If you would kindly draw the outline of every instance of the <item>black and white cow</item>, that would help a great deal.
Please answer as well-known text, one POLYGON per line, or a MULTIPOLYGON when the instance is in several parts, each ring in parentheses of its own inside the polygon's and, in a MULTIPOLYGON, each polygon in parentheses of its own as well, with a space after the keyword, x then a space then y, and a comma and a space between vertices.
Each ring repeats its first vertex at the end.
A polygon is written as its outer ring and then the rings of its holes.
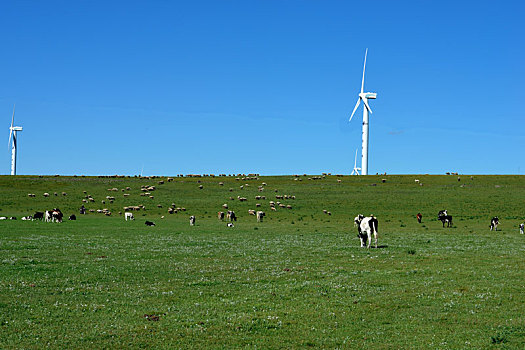
POLYGON ((361 247, 365 247, 370 248, 372 236, 374 234, 375 247, 377 248, 378 224, 378 220, 372 215, 369 217, 365 217, 360 214, 354 219, 354 221, 358 228, 358 237, 360 237, 361 247))
POLYGON ((445 223, 447 223, 447 227, 450 227, 452 224, 452 216, 450 215, 448 215, 447 210, 440 210, 438 214, 438 221, 439 219, 442 223, 444 228, 445 227, 445 223))
POLYGON ((228 218, 231 222, 236 221, 237 221, 237 218, 234 212, 234 211, 229 210, 227 213, 227 220, 228 218))
POLYGON ((156 226, 154 222, 149 221, 145 221, 145 225, 148 226, 156 226))
POLYGON ((69 220, 76 220, 76 216, 77 215, 73 214, 69 216, 69 220))
POLYGON ((497 227, 499 223, 499 221, 498 217, 493 217, 491 220, 490 228, 491 232, 493 230, 497 231, 497 227))
POLYGON ((38 211, 33 215, 33 219, 36 220, 43 220, 44 218, 44 212, 38 212, 38 211))
POLYGON ((61 223, 63 220, 63 213, 58 208, 54 208, 53 210, 46 211, 45 214, 45 222, 56 222, 61 223))
POLYGON ((196 219, 194 215, 190 216, 190 226, 194 226, 195 225, 195 221, 196 219))

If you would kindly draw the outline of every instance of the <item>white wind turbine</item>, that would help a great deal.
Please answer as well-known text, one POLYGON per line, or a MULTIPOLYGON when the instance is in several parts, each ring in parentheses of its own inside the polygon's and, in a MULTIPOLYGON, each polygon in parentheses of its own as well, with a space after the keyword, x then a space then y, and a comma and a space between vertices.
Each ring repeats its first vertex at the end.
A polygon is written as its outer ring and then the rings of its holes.
POLYGON ((357 148, 356 151, 354 164, 354 167, 352 172, 351 175, 359 175, 359 170, 360 172, 361 168, 358 168, 357 165, 357 148))
POLYGON ((12 120, 10 128, 10 134, 8 144, 8 150, 11 145, 12 158, 11 161, 11 175, 16 175, 16 167, 17 145, 17 133, 18 131, 22 131, 23 128, 19 126, 13 126, 14 124, 15 107, 14 105, 13 111, 12 120), (12 145, 11 142, 11 138, 12 140, 12 145))
MULTIPOLYGON (((362 157, 361 166, 362 170, 361 175, 368 175, 368 155, 369 133, 369 116, 368 111, 372 115, 372 111, 368 103, 368 99, 376 99, 377 94, 369 92, 364 92, 364 83, 367 53, 368 49, 366 49, 365 54, 361 90, 356 104, 349 120, 350 122, 358 107, 362 99, 364 105, 363 112, 363 118, 362 141, 362 157)), ((355 172, 355 166, 354 169, 355 172)))

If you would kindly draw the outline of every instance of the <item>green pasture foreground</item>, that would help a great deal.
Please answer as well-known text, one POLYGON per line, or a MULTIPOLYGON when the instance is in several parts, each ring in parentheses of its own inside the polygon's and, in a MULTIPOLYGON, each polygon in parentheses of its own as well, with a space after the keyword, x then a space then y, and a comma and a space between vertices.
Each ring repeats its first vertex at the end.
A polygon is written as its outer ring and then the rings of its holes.
POLYGON ((523 349, 525 345, 525 235, 519 235, 518 224, 524 220, 525 177, 515 176, 456 176, 389 176, 345 177, 326 176, 317 180, 294 180, 293 176, 261 177, 256 180, 228 178, 175 178, 173 182, 158 184, 159 179, 75 177, 0 177, 0 216, 18 216, 18 220, 0 220, 0 349, 63 348, 204 348, 209 349, 238 348, 443 349, 523 349), (377 215, 379 222, 379 249, 361 249, 351 219, 359 213, 377 215), (75 212, 79 220, 56 223, 21 221, 20 216, 58 206, 67 216, 75 212), (240 216, 233 229, 217 219, 216 214, 225 202, 240 216), (84 205, 89 209, 110 209, 112 216, 97 214, 79 215, 78 210, 86 193, 96 200, 84 205), (147 209, 135 212, 136 221, 126 222, 117 212, 130 205, 144 205, 147 209), (435 216, 440 209, 447 209, 454 218, 454 227, 444 229, 435 216), (268 216, 260 224, 247 212, 259 203, 268 216), (152 199, 141 195, 141 185, 156 185, 152 199), (491 216, 500 216, 499 232, 488 231, 491 216), (270 211, 269 200, 293 206, 270 211), (172 202, 187 211, 167 214, 172 202), (189 227, 189 215, 197 216, 197 226, 189 227), (275 195, 294 195, 296 199, 278 200, 275 195), (113 203, 101 204, 107 195, 116 197, 113 203), (415 213, 423 213, 423 224, 416 223, 415 213), (145 227, 144 220, 155 221, 156 227, 145 227), (266 195, 266 200, 255 200, 256 195, 266 195), (248 199, 244 203, 236 199, 238 195, 248 199), (257 189, 265 181, 263 192, 257 189))

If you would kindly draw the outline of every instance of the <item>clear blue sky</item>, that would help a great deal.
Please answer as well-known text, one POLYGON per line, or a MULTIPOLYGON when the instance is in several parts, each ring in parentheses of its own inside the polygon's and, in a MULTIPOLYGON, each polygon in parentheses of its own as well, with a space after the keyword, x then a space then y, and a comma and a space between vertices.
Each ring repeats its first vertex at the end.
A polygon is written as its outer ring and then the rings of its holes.
POLYGON ((347 123, 360 89, 364 51, 369 47, 365 90, 378 93, 378 98, 371 101, 369 172, 442 174, 450 170, 468 174, 525 174, 525 1, 512 1, 140 1, 5 1, 0 2, 0 111, 4 149, 0 154, 0 174, 10 173, 10 151, 7 147, 12 109, 16 102, 15 123, 25 128, 19 135, 18 174, 123 174, 166 175, 197 173, 317 174, 323 172, 349 174, 353 167, 355 150, 361 147, 361 108, 351 123, 347 123))

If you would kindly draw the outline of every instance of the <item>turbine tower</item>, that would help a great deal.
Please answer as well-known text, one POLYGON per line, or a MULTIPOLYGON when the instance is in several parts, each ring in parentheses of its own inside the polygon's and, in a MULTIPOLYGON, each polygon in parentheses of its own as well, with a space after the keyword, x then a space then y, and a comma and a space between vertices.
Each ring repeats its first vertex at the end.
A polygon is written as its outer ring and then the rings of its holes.
POLYGON ((14 124, 15 107, 14 105, 13 111, 12 120, 10 128, 10 134, 8 144, 8 150, 11 145, 12 158, 11 161, 11 175, 16 175, 16 167, 17 145, 17 133, 18 131, 22 131, 23 128, 19 126, 13 126, 14 124), (12 140, 12 145, 11 142, 11 138, 12 140))
POLYGON ((352 172, 351 175, 360 175, 359 172, 362 169, 357 167, 357 148, 356 151, 354 164, 354 167, 352 172))
POLYGON ((370 92, 364 92, 364 84, 367 53, 368 49, 366 49, 365 54, 361 90, 358 99, 350 118, 349 121, 351 121, 361 101, 363 101, 364 106, 363 109, 362 147, 361 175, 368 175, 368 155, 369 133, 369 115, 368 113, 372 114, 372 111, 368 103, 368 99, 376 99, 377 94, 370 92))

